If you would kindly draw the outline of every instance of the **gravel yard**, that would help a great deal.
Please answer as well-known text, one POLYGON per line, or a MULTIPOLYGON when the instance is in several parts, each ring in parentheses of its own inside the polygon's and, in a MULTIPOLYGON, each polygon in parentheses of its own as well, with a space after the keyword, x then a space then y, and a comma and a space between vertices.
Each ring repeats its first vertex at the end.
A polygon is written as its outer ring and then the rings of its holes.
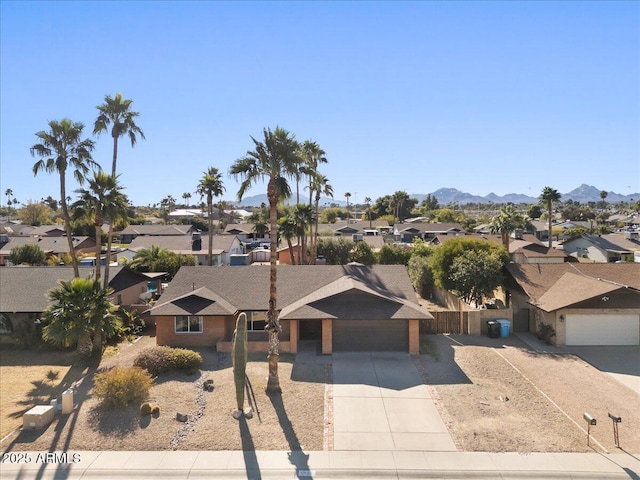
MULTIPOLYGON (((495 339, 484 337, 429 335, 422 338, 428 353, 414 358, 460 451, 524 452, 616 452, 611 421, 607 417, 607 411, 621 416, 620 443, 625 452, 640 454, 640 394, 574 355, 537 353, 515 337, 495 339), (586 443, 586 423, 581 417, 586 410, 598 419, 598 425, 591 428, 591 448, 586 443)), ((234 420, 230 413, 236 406, 230 355, 199 348, 204 360, 201 371, 190 375, 182 372, 160 375, 151 389, 150 400, 160 405, 160 416, 140 417, 138 403, 124 409, 104 410, 91 395, 93 367, 76 390, 76 408, 71 415, 59 417, 44 431, 17 431, 2 442, 2 450, 60 451, 75 450, 320 450, 333 443, 322 436, 331 430, 331 395, 325 396, 325 385, 331 370, 331 362, 295 361, 294 355, 282 354, 279 367, 282 395, 268 397, 265 393, 267 366, 265 354, 250 354, 247 372, 255 394, 257 410, 251 419, 234 420), (214 380, 214 392, 205 392, 201 386, 206 379, 214 380), (188 423, 177 422, 177 412, 189 415, 188 423)), ((155 344, 155 338, 146 336, 133 344, 121 343, 116 354, 102 360, 99 367, 130 366, 141 349, 155 344)), ((32 363, 38 364, 35 353, 32 363)))
POLYGON ((491 339, 484 337, 431 335, 426 337, 429 354, 419 357, 429 385, 437 399, 437 405, 458 447, 465 451, 526 452, 577 452, 606 451, 613 452, 617 450, 613 440, 613 426, 606 412, 613 412, 624 420, 619 426, 621 448, 636 453, 640 452, 640 395, 574 355, 540 354, 529 348, 517 338, 491 339), (591 428, 591 447, 587 446, 586 423, 581 416, 586 410, 598 419, 598 425, 591 428))

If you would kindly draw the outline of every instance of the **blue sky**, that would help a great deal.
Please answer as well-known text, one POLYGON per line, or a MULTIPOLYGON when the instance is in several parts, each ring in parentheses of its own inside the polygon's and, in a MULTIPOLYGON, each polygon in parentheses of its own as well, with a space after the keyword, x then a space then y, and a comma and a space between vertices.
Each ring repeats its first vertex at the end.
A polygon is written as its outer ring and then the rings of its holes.
MULTIPOLYGON (((126 192, 135 205, 154 204, 169 194, 181 201, 183 192, 194 192, 203 172, 212 165, 224 173, 227 199, 234 199, 239 184, 226 173, 233 162, 252 147, 250 136, 261 137, 263 127, 282 126, 301 140, 314 139, 326 150, 329 163, 322 168, 333 186, 336 198, 342 200, 348 190, 359 202, 401 190, 425 194, 445 186, 480 195, 522 193, 536 197, 547 184, 564 193, 584 183, 623 194, 640 192, 640 3, 634 2, 179 2, 39 2, 0 1, 0 181, 3 204, 8 187, 21 202, 59 195, 58 177, 42 173, 34 178, 29 150, 49 121, 66 117, 83 122, 88 137, 104 95, 121 92, 141 114, 138 123, 147 137, 133 148, 122 139, 117 163, 126 192)), ((111 140, 105 134, 98 139, 94 159, 110 170, 111 140)), ((264 193, 264 186, 255 186, 246 196, 264 193)), ((69 191, 78 187, 69 177, 69 191)))

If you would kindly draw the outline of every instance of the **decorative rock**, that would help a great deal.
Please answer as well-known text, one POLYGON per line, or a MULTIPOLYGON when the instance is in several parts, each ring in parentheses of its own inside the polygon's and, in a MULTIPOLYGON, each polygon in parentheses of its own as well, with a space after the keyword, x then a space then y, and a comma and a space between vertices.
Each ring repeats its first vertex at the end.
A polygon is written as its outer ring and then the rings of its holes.
POLYGON ((244 416, 249 419, 253 417, 253 409, 250 407, 246 407, 244 411, 244 416))
POLYGON ((237 409, 232 412, 233 419, 239 420, 243 415, 243 411, 237 409))
POLYGON ((207 379, 203 384, 203 388, 205 391, 212 392, 214 389, 214 384, 213 379, 207 379))
POLYGON ((176 416, 176 420, 184 423, 188 421, 188 415, 179 413, 177 413, 176 416))

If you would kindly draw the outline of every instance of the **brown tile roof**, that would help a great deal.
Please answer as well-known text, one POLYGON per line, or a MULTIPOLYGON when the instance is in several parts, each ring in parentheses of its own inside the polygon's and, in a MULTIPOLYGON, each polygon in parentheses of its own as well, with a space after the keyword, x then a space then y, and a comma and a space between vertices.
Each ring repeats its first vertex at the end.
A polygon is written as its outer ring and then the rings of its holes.
MULTIPOLYGON (((9 255, 12 249, 18 247, 26 245, 37 245, 46 253, 52 253, 58 255, 69 252, 67 237, 63 236, 45 237, 46 236, 34 237, 9 237, 9 242, 3 245, 0 250, 0 254, 5 255, 9 255)), ((95 249, 95 242, 92 238, 85 236, 72 236, 74 251, 95 249)))
POLYGON ((547 311, 568 306, 626 286, 640 291, 640 263, 612 264, 595 263, 591 264, 567 263, 559 264, 508 264, 507 269, 520 288, 527 294, 532 304, 539 306, 547 311))

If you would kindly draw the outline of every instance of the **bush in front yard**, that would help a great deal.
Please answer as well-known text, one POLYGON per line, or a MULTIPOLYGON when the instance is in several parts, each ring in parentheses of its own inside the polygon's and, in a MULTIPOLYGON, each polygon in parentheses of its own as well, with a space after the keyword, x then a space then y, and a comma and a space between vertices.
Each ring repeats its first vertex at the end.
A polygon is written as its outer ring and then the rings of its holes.
POLYGON ((129 367, 125 368, 117 368, 94 375, 94 394, 101 400, 102 404, 108 407, 122 407, 127 405, 134 400, 138 401, 146 398, 151 387, 152 381, 151 375, 146 371, 138 367, 129 367))
POLYGON ((134 365, 144 369, 153 375, 158 375, 173 369, 178 369, 190 371, 198 369, 202 363, 202 358, 200 354, 191 350, 178 348, 174 348, 163 346, 158 346, 145 349, 138 355, 134 361, 134 365))

